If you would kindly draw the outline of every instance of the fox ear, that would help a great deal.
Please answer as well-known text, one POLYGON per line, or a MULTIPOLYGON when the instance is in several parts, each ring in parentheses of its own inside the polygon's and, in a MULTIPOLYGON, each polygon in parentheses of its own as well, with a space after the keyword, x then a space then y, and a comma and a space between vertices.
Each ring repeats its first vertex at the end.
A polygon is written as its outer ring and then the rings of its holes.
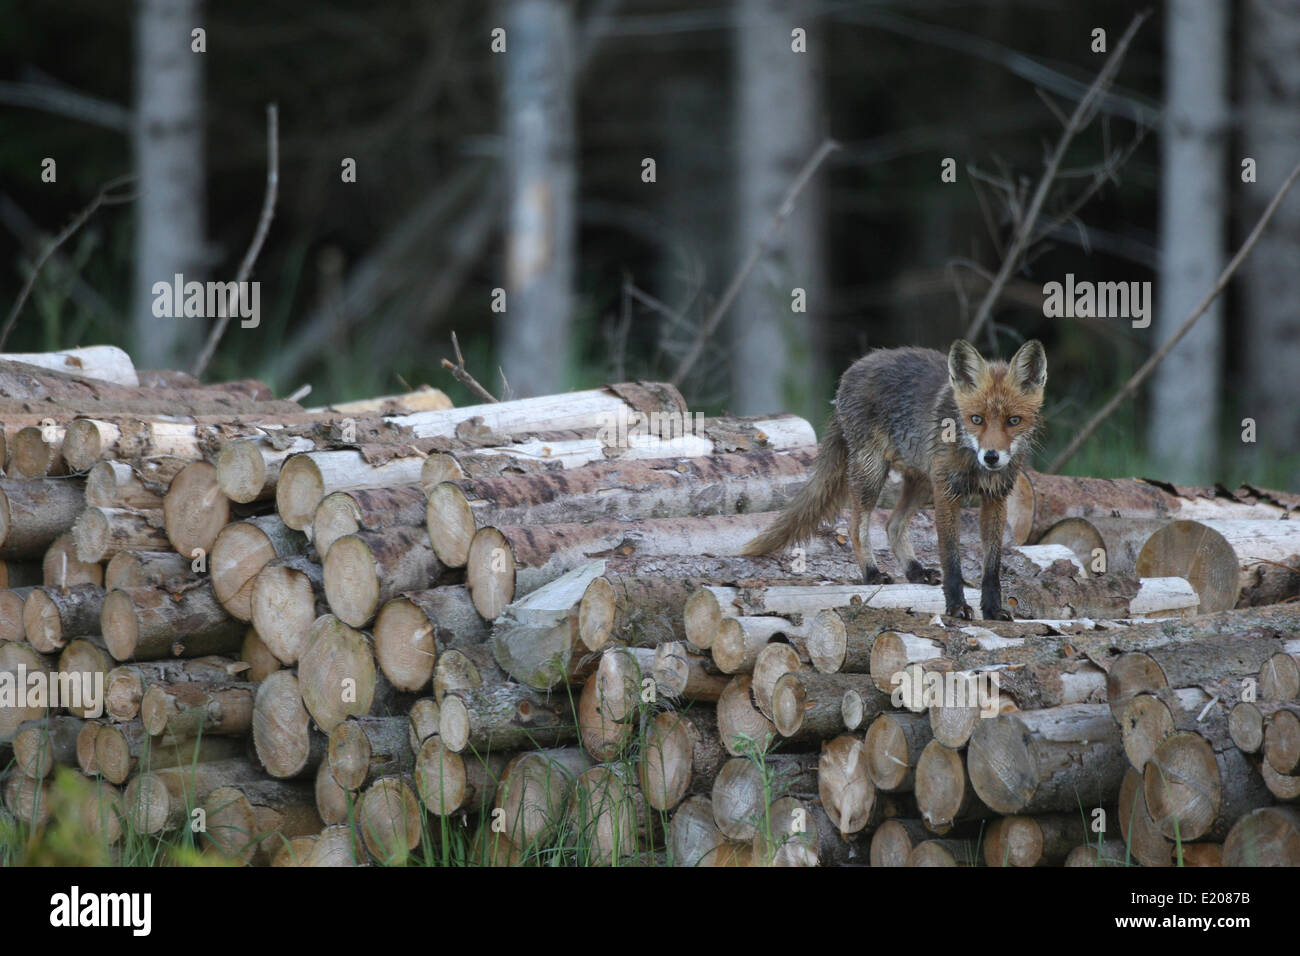
POLYGON ((1046 356, 1044 348, 1038 340, 1031 340, 1024 343, 1017 351, 1009 363, 1012 380, 1022 391, 1039 391, 1043 389, 1047 378, 1046 356))
POLYGON ((976 386, 976 380, 986 364, 974 346, 964 340, 957 340, 952 344, 948 357, 948 368, 950 381, 954 390, 960 391, 973 390, 976 386))

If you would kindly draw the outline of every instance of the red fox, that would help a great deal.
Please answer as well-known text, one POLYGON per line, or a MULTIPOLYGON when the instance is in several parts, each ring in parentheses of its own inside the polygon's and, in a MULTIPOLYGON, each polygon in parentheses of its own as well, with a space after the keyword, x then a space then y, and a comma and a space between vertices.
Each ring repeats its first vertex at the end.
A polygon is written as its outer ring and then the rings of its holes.
POLYGON ((1009 362, 987 362, 971 344, 960 339, 952 344, 946 359, 940 351, 910 347, 875 351, 855 362, 842 376, 812 476, 774 525, 746 546, 746 555, 764 554, 809 539, 822 521, 839 511, 846 493, 852 496, 851 540, 866 584, 891 582, 876 566, 869 539, 870 518, 892 465, 901 471, 904 484, 886 526, 890 547, 909 581, 938 584, 941 575, 918 562, 905 531, 928 482, 933 490, 946 614, 971 620, 973 612, 964 599, 959 550, 960 504, 965 495, 978 495, 981 500, 980 527, 984 555, 980 607, 985 619, 1011 620, 1002 604, 1000 584, 1001 542, 1006 520, 1006 500, 1030 451, 1039 420, 1047 374, 1045 349, 1036 339, 1023 344, 1009 362))

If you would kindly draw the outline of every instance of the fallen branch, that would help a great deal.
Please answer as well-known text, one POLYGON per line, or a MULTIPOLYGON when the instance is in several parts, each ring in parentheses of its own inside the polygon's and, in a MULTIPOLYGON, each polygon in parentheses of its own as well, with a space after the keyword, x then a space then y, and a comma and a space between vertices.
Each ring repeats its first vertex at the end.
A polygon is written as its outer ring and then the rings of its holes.
POLYGON ((1127 399, 1132 396, 1160 362, 1167 356, 1224 289, 1235 272, 1251 251, 1285 196, 1300 174, 1300 164, 1296 165, 1273 198, 1244 243, 1225 268, 1212 288, 1172 336, 1148 359, 1088 423, 1081 428, 1067 446, 1046 469, 1046 474, 1055 474, 1071 459, 1104 421, 1127 399))
POLYGON ((834 140, 826 139, 797 175, 764 232, 755 243, 715 307, 700 328, 698 337, 672 377, 671 382, 675 386, 681 383, 702 355, 706 344, 735 300, 744 282, 793 210, 797 197, 829 153, 840 147, 834 140))
POLYGON ((1012 272, 1020 267, 1021 260, 1030 244, 1038 218, 1069 144, 1077 133, 1090 121, 1097 105, 1115 78, 1133 36, 1150 13, 1142 12, 1135 16, 1104 66, 1074 110, 1043 172, 1025 215, 997 274, 965 335, 966 340, 974 341, 986 323, 992 310, 1012 272))
MULTIPOLYGON (((241 296, 242 285, 248 278, 265 240, 273 216, 278 190, 279 143, 278 138, 278 106, 272 102, 267 107, 268 162, 266 186, 262 208, 254 235, 238 269, 235 279, 236 291, 234 296, 241 296)), ((209 335, 192 368, 192 374, 199 379, 212 358, 217 346, 236 311, 233 300, 209 335)))
POLYGON ((8 315, 4 326, 0 333, 0 350, 2 350, 26 301, 30 294, 41 271, 56 250, 82 227, 101 206, 118 204, 130 201, 134 195, 115 196, 110 194, 111 190, 134 180, 133 174, 113 179, 105 184, 93 200, 75 216, 71 222, 53 239, 34 264, 33 269, 8 315))
POLYGON ((472 376, 465 367, 464 359, 454 330, 451 334, 451 338, 456 357, 456 364, 445 358, 441 360, 442 367, 446 369, 478 398, 487 403, 498 403, 497 399, 472 376))

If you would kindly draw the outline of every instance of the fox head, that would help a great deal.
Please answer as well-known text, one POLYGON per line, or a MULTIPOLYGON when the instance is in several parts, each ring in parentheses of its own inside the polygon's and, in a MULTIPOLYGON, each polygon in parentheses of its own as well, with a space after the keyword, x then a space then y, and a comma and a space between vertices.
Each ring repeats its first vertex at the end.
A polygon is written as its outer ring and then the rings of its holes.
POLYGON ((1022 345, 1009 362, 986 361, 970 343, 959 339, 951 346, 948 358, 949 379, 958 411, 960 427, 981 468, 996 472, 1005 468, 1022 448, 1032 440, 1032 434, 1039 420, 1047 374, 1045 350, 1038 340, 1030 340, 1022 345))

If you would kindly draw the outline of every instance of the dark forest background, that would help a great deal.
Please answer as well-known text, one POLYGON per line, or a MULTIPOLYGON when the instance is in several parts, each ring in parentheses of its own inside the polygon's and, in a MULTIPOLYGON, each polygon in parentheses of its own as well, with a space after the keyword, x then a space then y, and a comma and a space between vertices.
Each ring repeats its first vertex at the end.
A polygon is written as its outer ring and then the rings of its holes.
MULTIPOLYGON (((0 7, 0 301, 8 311, 42 247, 112 178, 137 173, 138 199, 98 211, 45 267, 5 349, 26 352, 108 342, 130 349, 139 367, 190 367, 208 329, 206 320, 153 318, 145 291, 160 278, 232 279, 256 226, 266 181, 266 104, 279 104, 279 195, 269 235, 252 275, 261 283, 261 326, 228 330, 204 378, 263 378, 282 396, 310 383, 312 405, 433 383, 464 404, 472 397, 439 366, 456 331, 469 369, 493 392, 526 396, 631 378, 670 379, 799 170, 827 137, 840 145, 815 172, 681 386, 694 412, 800 412, 820 429, 839 373, 866 349, 912 343, 944 349, 965 331, 1069 115, 1139 9, 1133 3, 1044 0, 961 2, 546 0, 384 2, 6 0, 0 7), (806 290, 807 312, 791 312, 791 289, 806 290), (192 28, 205 30, 206 53, 191 52, 192 28), (57 181, 41 181, 44 158, 56 159, 57 181), (941 181, 941 163, 954 158, 957 182, 941 181), (496 288, 507 290, 506 313, 491 310, 496 288), (505 30, 506 52, 490 49, 496 27, 505 30), (340 176, 345 158, 356 160, 356 182, 340 176), (792 50, 794 30, 806 31, 806 53, 792 50)), ((1004 356, 1030 336, 1045 341, 1051 374, 1043 464, 1192 310, 1300 156, 1300 3, 1278 0, 1176 0, 1151 6, 1098 113, 1071 143, 1041 219, 1051 227, 1007 285, 976 345, 1004 356), (1071 273, 1080 281, 1152 281, 1157 314, 1149 329, 1125 320, 1045 318, 1042 285, 1071 273), (1254 160, 1255 182, 1243 182, 1242 160, 1254 160)), ((1291 195, 1225 294, 1136 397, 1102 426, 1066 471, 1300 488, 1300 195, 1291 195), (1243 418, 1254 419, 1257 442, 1242 441, 1243 418)))

